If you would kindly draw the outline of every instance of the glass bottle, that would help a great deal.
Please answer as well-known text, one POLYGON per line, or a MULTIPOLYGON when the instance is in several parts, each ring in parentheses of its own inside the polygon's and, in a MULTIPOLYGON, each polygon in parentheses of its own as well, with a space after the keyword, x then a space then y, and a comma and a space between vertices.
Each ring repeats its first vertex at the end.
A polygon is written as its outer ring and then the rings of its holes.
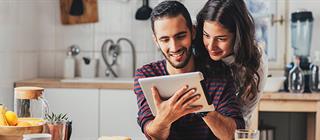
POLYGON ((305 84, 303 71, 302 70, 300 67, 300 59, 298 58, 296 58, 293 68, 290 70, 289 75, 288 88, 291 93, 303 93, 304 91, 305 84))
POLYGON ((313 64, 310 65, 310 73, 311 71, 310 76, 309 83, 311 92, 316 93, 314 92, 319 92, 320 90, 320 76, 319 72, 320 58, 320 52, 318 51, 316 51, 315 54, 315 59, 313 60, 313 64))

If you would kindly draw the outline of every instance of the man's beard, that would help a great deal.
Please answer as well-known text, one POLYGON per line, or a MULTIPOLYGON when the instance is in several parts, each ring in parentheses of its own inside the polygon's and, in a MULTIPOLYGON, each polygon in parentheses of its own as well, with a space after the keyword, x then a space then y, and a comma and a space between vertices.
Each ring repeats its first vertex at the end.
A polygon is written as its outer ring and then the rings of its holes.
POLYGON ((182 48, 185 52, 183 53, 187 53, 186 55, 186 59, 184 61, 180 62, 177 64, 176 64, 171 61, 170 60, 167 55, 164 54, 162 50, 161 51, 166 60, 170 63, 171 66, 177 69, 181 69, 185 67, 186 67, 186 66, 190 60, 192 55, 192 51, 190 46, 190 49, 188 49, 184 47, 182 48))

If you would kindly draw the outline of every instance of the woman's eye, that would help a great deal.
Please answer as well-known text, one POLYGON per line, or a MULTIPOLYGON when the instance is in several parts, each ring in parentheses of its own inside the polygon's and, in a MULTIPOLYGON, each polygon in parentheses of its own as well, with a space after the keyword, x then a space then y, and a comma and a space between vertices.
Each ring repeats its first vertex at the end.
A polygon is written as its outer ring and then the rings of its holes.
POLYGON ((209 38, 209 35, 207 34, 203 34, 204 37, 209 38))
POLYGON ((227 39, 225 38, 217 38, 218 41, 225 41, 227 39))

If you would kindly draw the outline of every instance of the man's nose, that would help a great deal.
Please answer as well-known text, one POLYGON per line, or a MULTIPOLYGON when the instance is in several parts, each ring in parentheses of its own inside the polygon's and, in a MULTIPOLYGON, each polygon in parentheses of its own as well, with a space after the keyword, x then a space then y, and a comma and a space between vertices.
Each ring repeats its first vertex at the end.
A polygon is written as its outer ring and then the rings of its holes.
POLYGON ((179 50, 180 46, 179 47, 179 42, 175 40, 171 40, 173 41, 170 41, 169 45, 170 51, 174 52, 178 50, 179 50))

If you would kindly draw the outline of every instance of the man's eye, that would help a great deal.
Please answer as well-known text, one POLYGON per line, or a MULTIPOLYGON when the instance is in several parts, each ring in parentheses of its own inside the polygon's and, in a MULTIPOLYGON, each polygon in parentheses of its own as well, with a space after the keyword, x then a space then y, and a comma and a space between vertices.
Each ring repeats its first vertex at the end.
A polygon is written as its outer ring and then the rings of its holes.
POLYGON ((169 41, 169 39, 160 39, 161 42, 165 42, 164 43, 169 41))
POLYGON ((185 38, 186 35, 181 35, 177 36, 177 39, 181 39, 185 38))

